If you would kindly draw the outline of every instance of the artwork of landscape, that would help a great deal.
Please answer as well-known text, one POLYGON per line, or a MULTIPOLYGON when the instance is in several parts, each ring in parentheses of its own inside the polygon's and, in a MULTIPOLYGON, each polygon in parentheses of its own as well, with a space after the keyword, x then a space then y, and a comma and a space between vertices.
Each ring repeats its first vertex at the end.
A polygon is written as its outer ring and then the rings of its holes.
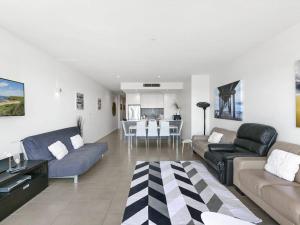
POLYGON ((298 60, 297 62, 296 60, 295 67, 295 79, 296 95, 296 127, 300 127, 300 60, 298 60))
POLYGON ((25 115, 24 102, 24 84, 22 83, 17 82, 0 78, 0 116, 23 116, 25 115))
POLYGON ((237 82, 230 83, 226 85, 218 87, 216 90, 215 97, 215 118, 233 120, 242 121, 243 117, 243 112, 242 91, 242 82, 240 81, 235 81, 237 82))

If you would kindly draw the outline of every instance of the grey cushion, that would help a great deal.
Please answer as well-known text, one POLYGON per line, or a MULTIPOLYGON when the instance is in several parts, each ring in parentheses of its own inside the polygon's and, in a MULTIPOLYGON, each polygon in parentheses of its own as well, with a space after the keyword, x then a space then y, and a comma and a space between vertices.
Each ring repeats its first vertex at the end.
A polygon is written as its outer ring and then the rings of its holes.
POLYGON ((103 143, 94 143, 92 144, 86 144, 79 149, 75 150, 71 150, 68 155, 67 155, 61 160, 53 160, 48 162, 49 170, 49 178, 71 176, 80 175, 84 173, 92 167, 102 156, 108 149, 107 144, 103 143))
POLYGON ((78 127, 69 127, 71 128, 67 128, 41 134, 25 138, 22 142, 27 156, 29 160, 52 160, 56 158, 51 154, 51 153, 48 148, 50 145, 57 141, 61 141, 62 143, 66 145, 66 146, 69 151, 73 150, 73 147, 71 142, 70 137, 74 136, 79 133, 79 131, 78 127))

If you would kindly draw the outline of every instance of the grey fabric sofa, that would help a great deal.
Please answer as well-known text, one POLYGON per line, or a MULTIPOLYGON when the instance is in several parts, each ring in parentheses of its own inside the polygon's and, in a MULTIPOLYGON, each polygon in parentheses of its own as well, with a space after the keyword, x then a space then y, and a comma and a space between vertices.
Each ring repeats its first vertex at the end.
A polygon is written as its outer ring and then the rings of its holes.
POLYGON ((200 135, 194 135, 192 138, 192 145, 193 151, 200 155, 204 160, 204 155, 208 150, 208 146, 209 142, 208 141, 209 135, 213 133, 214 132, 222 133, 223 135, 222 139, 221 139, 220 143, 225 144, 232 144, 234 140, 236 137, 236 132, 234 131, 229 130, 221 128, 216 127, 214 128, 213 128, 211 132, 208 136, 200 135))
POLYGON ((108 150, 107 144, 103 143, 96 143, 86 144, 82 147, 75 150, 72 145, 70 138, 71 137, 79 133, 79 129, 76 127, 72 127, 63 129, 50 132, 28 137, 22 141, 26 156, 30 160, 48 160, 48 170, 49 178, 74 178, 74 182, 77 183, 78 181, 78 176, 84 173, 90 169, 98 160, 102 158, 103 154, 108 150), (61 141, 67 148, 69 152, 63 159, 57 160, 51 153, 47 147, 57 141, 61 141))

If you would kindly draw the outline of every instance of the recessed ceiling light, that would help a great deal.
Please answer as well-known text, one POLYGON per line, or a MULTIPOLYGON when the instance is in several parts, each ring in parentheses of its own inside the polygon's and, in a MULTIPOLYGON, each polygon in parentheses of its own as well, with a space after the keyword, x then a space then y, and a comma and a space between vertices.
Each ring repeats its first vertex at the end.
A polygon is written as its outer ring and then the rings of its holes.
POLYGON ((160 74, 159 76, 158 74, 157 78, 161 78, 160 74))

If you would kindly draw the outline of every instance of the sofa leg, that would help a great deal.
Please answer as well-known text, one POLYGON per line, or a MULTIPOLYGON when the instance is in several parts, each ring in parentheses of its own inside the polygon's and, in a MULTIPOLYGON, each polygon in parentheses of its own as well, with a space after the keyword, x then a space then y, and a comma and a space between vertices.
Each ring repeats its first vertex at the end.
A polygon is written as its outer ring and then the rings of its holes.
POLYGON ((235 190, 242 196, 246 196, 245 195, 237 186, 234 186, 235 190))
POLYGON ((78 175, 76 176, 74 176, 74 184, 77 184, 78 182, 78 175))

